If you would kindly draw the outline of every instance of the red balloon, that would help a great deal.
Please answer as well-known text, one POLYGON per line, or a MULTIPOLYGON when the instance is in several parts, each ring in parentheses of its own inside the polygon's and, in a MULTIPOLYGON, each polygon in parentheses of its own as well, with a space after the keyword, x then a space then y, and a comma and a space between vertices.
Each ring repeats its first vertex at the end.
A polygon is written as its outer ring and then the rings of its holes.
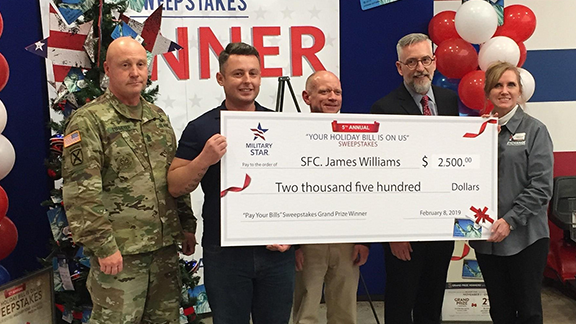
POLYGON ((518 43, 526 41, 534 32, 536 25, 536 17, 533 11, 524 5, 511 5, 504 8, 504 24, 498 27, 494 36, 506 36, 512 39, 518 43))
POLYGON ((7 217, 3 217, 0 221, 0 260, 5 258, 13 251, 16 246, 18 239, 18 233, 16 228, 13 222, 7 217))
POLYGON ((517 67, 522 67, 526 60, 527 54, 527 50, 525 44, 522 42, 517 43, 517 44, 520 50, 520 56, 519 61, 517 65, 517 67))
POLYGON ((454 20, 456 13, 455 11, 444 11, 435 15, 429 22, 428 31, 430 38, 434 43, 438 45, 447 40, 451 38, 460 38, 460 37, 456 30, 454 20))
POLYGON ((448 78, 459 79, 468 73, 477 69, 478 65, 478 55, 474 47, 466 41, 460 38, 452 38, 441 43, 437 48, 435 53, 437 61, 436 63, 438 71, 448 78))
POLYGON ((8 63, 2 54, 0 52, 0 91, 3 89, 8 81, 9 75, 9 67, 8 63))
POLYGON ((3 19, 1 13, 0 16, 0 38, 3 32, 3 19))
POLYGON ((0 186, 0 219, 2 219, 6 214, 8 209, 9 203, 7 195, 4 189, 0 186))
POLYGON ((485 72, 481 70, 477 70, 468 73, 460 81, 458 92, 460 100, 469 108, 480 111, 490 111, 493 109, 493 105, 486 97, 484 93, 485 72))

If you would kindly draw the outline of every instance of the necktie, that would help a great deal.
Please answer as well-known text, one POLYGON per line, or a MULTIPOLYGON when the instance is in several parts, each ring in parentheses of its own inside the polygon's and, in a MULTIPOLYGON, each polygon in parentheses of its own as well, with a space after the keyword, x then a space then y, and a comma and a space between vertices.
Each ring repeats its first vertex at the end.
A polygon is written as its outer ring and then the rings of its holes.
POLYGON ((431 111, 428 104, 429 98, 427 95, 424 95, 421 100, 422 107, 423 113, 423 115, 428 115, 428 116, 432 115, 431 111))

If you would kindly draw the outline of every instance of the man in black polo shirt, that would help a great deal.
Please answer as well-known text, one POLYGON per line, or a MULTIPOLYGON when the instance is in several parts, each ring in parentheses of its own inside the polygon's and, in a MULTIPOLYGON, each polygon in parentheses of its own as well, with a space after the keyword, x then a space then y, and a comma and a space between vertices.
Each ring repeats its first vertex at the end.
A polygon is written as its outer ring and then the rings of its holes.
POLYGON ((283 324, 289 322, 294 285, 294 250, 286 245, 272 245, 265 247, 241 247, 225 248, 220 246, 220 160, 226 151, 226 138, 220 134, 220 110, 243 111, 270 111, 255 101, 260 89, 261 79, 259 54, 255 48, 243 43, 230 43, 219 56, 220 70, 217 74, 217 82, 224 88, 225 100, 221 105, 207 112, 189 123, 182 135, 177 152, 168 173, 169 192, 176 197, 190 193, 201 183, 204 196, 202 215, 204 222, 203 242, 204 281, 215 324, 248 324, 251 316, 254 324, 283 324))

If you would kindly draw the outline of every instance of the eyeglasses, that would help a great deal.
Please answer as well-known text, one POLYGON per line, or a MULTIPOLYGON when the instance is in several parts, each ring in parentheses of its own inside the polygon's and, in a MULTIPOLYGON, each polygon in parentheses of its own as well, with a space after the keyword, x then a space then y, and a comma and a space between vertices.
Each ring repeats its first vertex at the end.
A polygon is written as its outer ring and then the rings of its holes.
POLYGON ((428 56, 424 57, 420 59, 412 58, 409 59, 405 62, 397 61, 405 65, 410 69, 415 69, 420 61, 424 67, 429 66, 435 61, 435 58, 428 56))

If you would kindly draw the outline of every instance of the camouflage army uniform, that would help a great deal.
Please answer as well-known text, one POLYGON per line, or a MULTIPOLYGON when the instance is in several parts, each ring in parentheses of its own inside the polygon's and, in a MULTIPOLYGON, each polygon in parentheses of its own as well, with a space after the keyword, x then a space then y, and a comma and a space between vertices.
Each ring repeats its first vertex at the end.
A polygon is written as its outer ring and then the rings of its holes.
POLYGON ((63 156, 63 194, 67 215, 74 240, 85 247, 86 253, 92 256, 92 265, 87 285, 95 305, 90 323, 140 323, 141 319, 147 323, 178 323, 180 288, 178 258, 175 244, 183 240, 182 230, 194 233, 196 222, 191 210, 189 195, 176 199, 170 196, 167 187, 167 171, 176 151, 176 139, 168 118, 162 110, 141 98, 142 118, 131 117, 129 107, 123 104, 110 92, 106 91, 102 96, 75 112, 70 118, 67 125, 63 156), (103 274, 99 269, 98 259, 112 255, 118 250, 122 253, 124 270, 115 276, 103 274), (159 301, 149 300, 155 296, 159 297, 159 301))

